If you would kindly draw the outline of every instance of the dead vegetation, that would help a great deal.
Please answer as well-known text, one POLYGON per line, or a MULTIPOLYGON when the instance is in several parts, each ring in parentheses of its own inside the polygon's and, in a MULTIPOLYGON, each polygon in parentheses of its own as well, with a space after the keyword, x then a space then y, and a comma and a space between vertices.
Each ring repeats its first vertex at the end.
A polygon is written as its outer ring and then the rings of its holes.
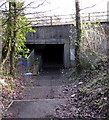
POLYGON ((107 68, 107 62, 103 63, 100 64, 102 65, 97 66, 97 64, 95 69, 88 70, 82 71, 84 72, 80 75, 76 75, 75 72, 70 79, 71 80, 73 84, 65 85, 64 87, 64 91, 66 91, 65 95, 67 95, 69 103, 67 105, 63 106, 59 106, 58 108, 57 117, 66 118, 77 118, 92 119, 109 118, 109 78, 107 68), (75 106, 75 110, 74 108, 75 106))

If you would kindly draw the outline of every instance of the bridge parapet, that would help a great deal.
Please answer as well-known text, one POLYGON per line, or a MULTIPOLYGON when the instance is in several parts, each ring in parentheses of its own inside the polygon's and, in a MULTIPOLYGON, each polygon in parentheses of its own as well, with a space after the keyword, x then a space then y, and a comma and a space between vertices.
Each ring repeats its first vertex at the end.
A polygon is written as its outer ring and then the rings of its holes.
POLYGON ((63 44, 67 42, 68 41, 71 34, 70 31, 74 31, 75 29, 74 25, 68 24, 70 25, 62 25, 46 26, 33 26, 33 29, 37 31, 34 33, 28 33, 26 37, 27 39, 26 43, 42 44, 63 44))

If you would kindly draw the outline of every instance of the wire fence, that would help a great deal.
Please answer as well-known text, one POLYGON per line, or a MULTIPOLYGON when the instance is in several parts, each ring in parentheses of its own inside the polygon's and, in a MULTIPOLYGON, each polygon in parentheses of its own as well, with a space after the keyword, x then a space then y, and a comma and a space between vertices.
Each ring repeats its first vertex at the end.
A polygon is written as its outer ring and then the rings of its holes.
MULTIPOLYGON (((75 14, 63 15, 48 16, 43 16, 33 17, 29 17, 29 13, 27 17, 28 18, 32 25, 53 25, 68 24, 74 24, 75 22, 75 14)), ((81 13, 81 21, 83 22, 87 21, 85 22, 89 21, 93 22, 97 21, 102 22, 108 22, 109 20, 109 11, 105 11, 107 12, 100 12, 86 13, 81 13)))

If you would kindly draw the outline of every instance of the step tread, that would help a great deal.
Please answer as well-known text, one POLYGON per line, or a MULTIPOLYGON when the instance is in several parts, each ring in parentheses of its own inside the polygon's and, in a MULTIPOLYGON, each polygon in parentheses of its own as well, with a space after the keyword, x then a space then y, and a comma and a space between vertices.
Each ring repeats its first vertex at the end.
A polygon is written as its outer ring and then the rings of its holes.
POLYGON ((28 88, 30 87, 26 88, 25 89, 22 94, 23 96, 22 100, 23 99, 46 99, 51 98, 49 99, 56 98, 63 98, 64 97, 62 89, 62 86, 53 86, 49 87, 47 86, 43 87, 37 86, 39 87, 34 87, 30 88, 32 87, 28 88))
POLYGON ((7 112, 8 114, 13 113, 13 116, 16 118, 46 118, 48 116, 55 116, 56 110, 56 109, 59 105, 63 105, 67 104, 68 100, 67 102, 67 99, 39 99, 37 100, 31 101, 27 100, 21 101, 23 100, 17 100, 13 101, 12 105, 10 107, 7 112))

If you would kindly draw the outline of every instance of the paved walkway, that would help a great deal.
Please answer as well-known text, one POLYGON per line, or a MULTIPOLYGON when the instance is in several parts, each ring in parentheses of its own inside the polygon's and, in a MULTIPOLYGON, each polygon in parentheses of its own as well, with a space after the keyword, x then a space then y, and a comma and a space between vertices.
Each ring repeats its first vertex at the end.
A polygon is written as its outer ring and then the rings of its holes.
POLYGON ((8 109, 7 114, 11 114, 13 116, 11 117, 20 118, 44 118, 55 117, 56 109, 59 105, 63 105, 67 103, 67 100, 62 93, 62 85, 65 84, 66 81, 64 80, 61 72, 59 71, 48 71, 41 73, 42 74, 38 76, 34 82, 34 85, 31 87, 26 87, 24 91, 23 92, 23 99, 21 100, 17 100, 13 101, 13 102, 10 108, 8 109))

